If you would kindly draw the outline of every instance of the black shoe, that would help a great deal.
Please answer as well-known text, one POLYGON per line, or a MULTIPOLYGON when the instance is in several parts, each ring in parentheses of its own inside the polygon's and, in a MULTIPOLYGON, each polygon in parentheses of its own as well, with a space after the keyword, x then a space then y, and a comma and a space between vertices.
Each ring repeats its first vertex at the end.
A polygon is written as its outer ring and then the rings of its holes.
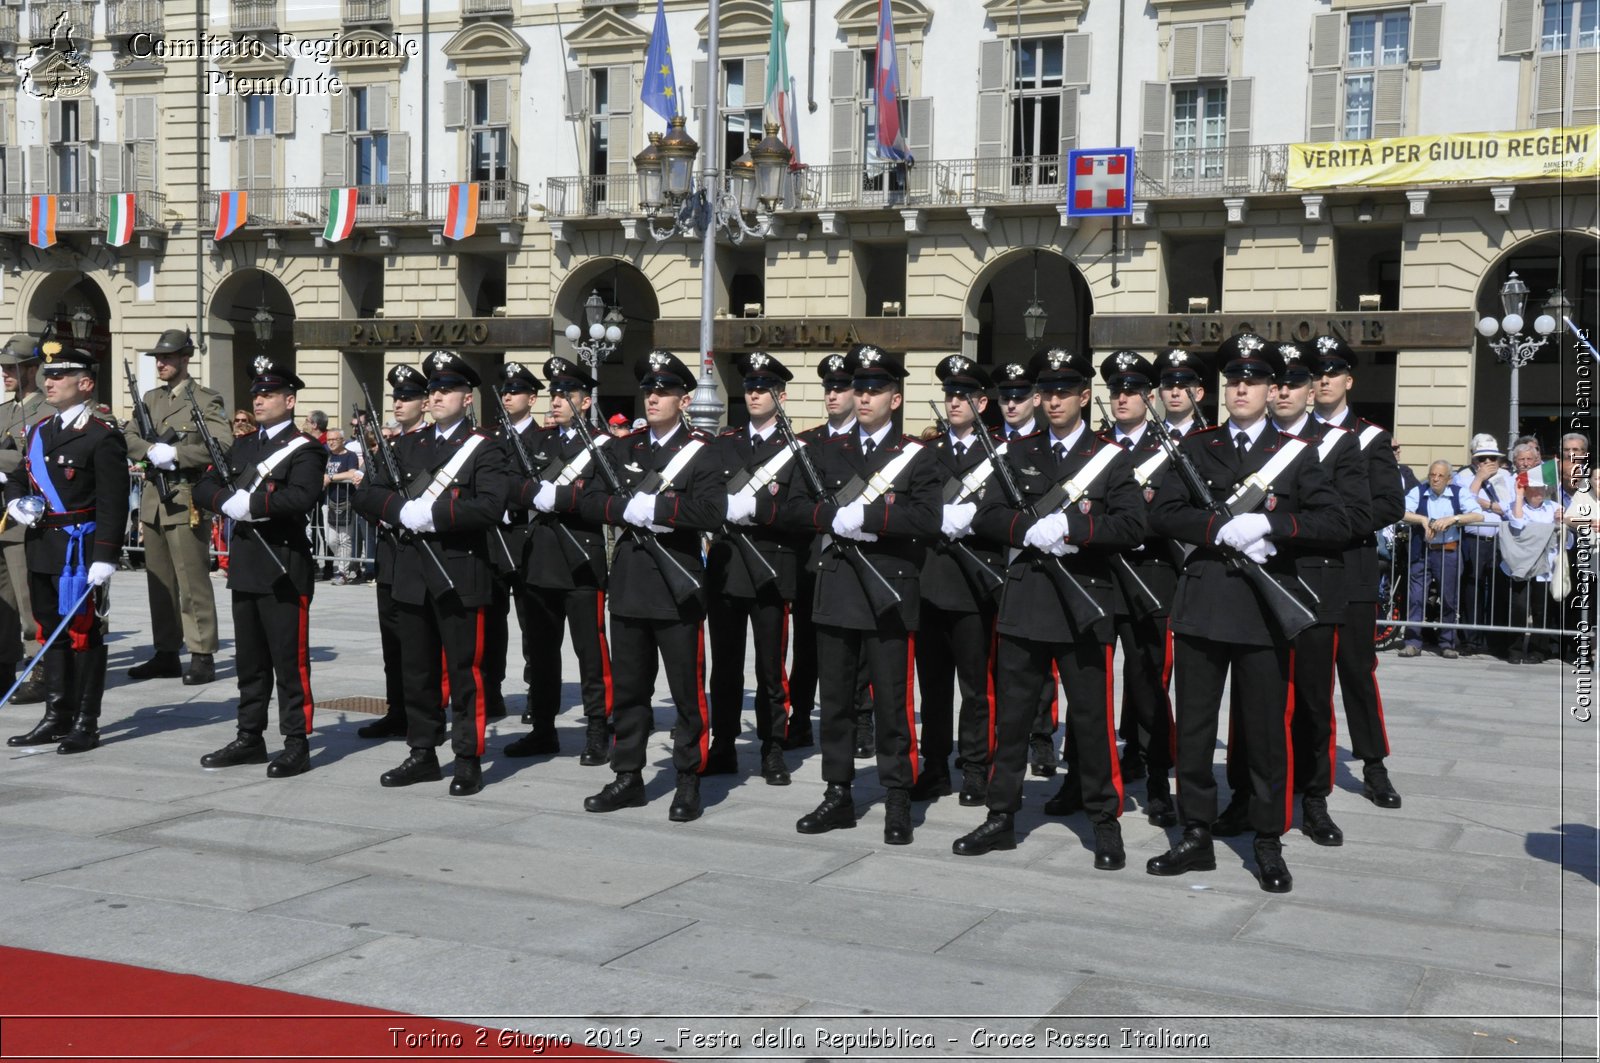
POLYGON ((1099 870, 1122 870, 1126 865, 1126 855, 1119 822, 1115 819, 1094 823, 1095 846, 1094 867, 1099 870))
POLYGON ((786 786, 791 784, 791 776, 784 759, 782 749, 777 745, 771 745, 762 756, 761 773, 766 783, 773 786, 786 786))
POLYGON ((1067 816, 1082 810, 1084 806, 1082 797, 1080 780, 1073 774, 1069 774, 1064 777, 1061 786, 1055 795, 1045 802, 1043 811, 1051 816, 1067 816))
POLYGON ((975 807, 983 805, 987 798, 987 770, 964 768, 962 784, 958 799, 960 805, 966 807, 975 807))
POLYGON ((885 845, 910 845, 913 840, 913 829, 911 819, 911 797, 908 789, 892 788, 886 792, 884 837, 885 845))
POLYGON ((175 678, 184 675, 178 652, 157 651, 151 659, 129 669, 128 675, 131 679, 140 680, 155 678, 175 678))
POLYGON ((586 723, 586 731, 585 744, 579 758, 579 764, 586 766, 595 766, 605 764, 609 758, 610 731, 608 721, 603 717, 589 717, 586 723))
POLYGON ((1315 843, 1322 846, 1335 847, 1341 846, 1343 841, 1343 833, 1331 818, 1327 810, 1327 799, 1323 797, 1306 796, 1302 798, 1302 831, 1315 843))
POLYGON ((911 799, 918 802, 935 800, 939 797, 952 795, 953 789, 947 767, 941 764, 920 774, 910 790, 911 799))
POLYGON ((483 783, 480 757, 459 756, 455 757, 453 777, 448 791, 451 796, 468 796, 481 792, 483 783))
POLYGON ((1247 796, 1235 794, 1231 798, 1221 815, 1210 826, 1210 833, 1217 837, 1233 837, 1241 835, 1250 830, 1249 803, 1247 796))
POLYGON ((1292 889, 1292 877, 1283 858, 1280 839, 1275 835, 1256 835, 1253 845, 1261 889, 1271 893, 1289 893, 1292 889))
POLYGON ((676 792, 669 809, 669 821, 681 823, 693 821, 701 817, 702 811, 700 795, 700 777, 692 772, 679 772, 677 779, 676 792))
POLYGON ((796 825, 797 832, 804 834, 820 834, 836 829, 847 829, 856 827, 856 819, 850 784, 830 783, 827 788, 822 802, 810 813, 800 818, 796 825))
POLYGON ((356 733, 358 737, 365 739, 382 739, 396 737, 404 737, 407 733, 407 724, 404 714, 397 715, 387 715, 376 721, 359 727, 356 733))
POLYGON ((57 748, 57 754, 74 754, 88 751, 97 747, 99 743, 97 720, 80 713, 75 719, 72 729, 62 740, 57 748))
POLYGON ((1125 746, 1121 756, 1119 768, 1121 777, 1124 782, 1135 781, 1146 776, 1146 760, 1142 750, 1131 745, 1125 746))
POLYGON ((586 811, 600 813, 610 812, 629 807, 643 807, 647 802, 641 774, 637 772, 621 772, 599 792, 585 799, 584 804, 586 811))
POLYGON ((1050 736, 1036 734, 1029 739, 1029 761, 1031 774, 1038 777, 1052 777, 1056 774, 1057 764, 1057 756, 1050 736))
POLYGON ((215 680, 214 655, 207 653, 191 653, 188 668, 183 677, 183 684, 192 686, 208 684, 215 680))
POLYGON ((63 739, 72 729, 72 718, 69 713, 57 707, 47 707, 43 717, 29 732, 9 737, 6 744, 10 747, 28 747, 56 743, 63 739))
POLYGON ((10 704, 37 704, 46 701, 46 694, 41 673, 41 667, 34 667, 12 695, 10 704))
POLYGON ((1150 859, 1147 863, 1147 873, 1159 876, 1175 876, 1191 871, 1209 871, 1217 869, 1211 833, 1205 826, 1195 825, 1187 828, 1178 844, 1159 856, 1150 859))
POLYGON ((736 750, 731 742, 719 744, 714 742, 709 749, 703 775, 734 775, 739 773, 736 750))
POLYGON ((876 758, 875 719, 873 713, 869 712, 858 715, 856 722, 856 741, 854 753, 854 758, 858 760, 868 760, 876 758))
POLYGON ((1014 850, 1017 844, 1014 827, 1014 817, 1010 813, 990 811, 986 820, 975 829, 952 843, 952 852, 957 855, 982 855, 995 850, 1014 850))
POLYGON ((442 780, 443 776, 436 753, 433 748, 412 748, 406 760, 396 767, 380 776, 380 785, 387 787, 402 787, 424 782, 433 782, 442 780))
POLYGON ((269 778, 284 778, 303 774, 310 769, 308 739, 304 736, 286 736, 284 749, 268 763, 267 774, 269 778))
POLYGON ((1145 814, 1148 822, 1153 825, 1164 828, 1177 825, 1177 816, 1169 793, 1159 792, 1148 793, 1145 804, 1145 814))
POLYGON ((240 732, 236 738, 225 746, 200 758, 202 766, 209 768, 218 768, 238 765, 267 763, 268 757, 265 743, 259 734, 240 732))
POLYGON ((1363 774, 1364 778, 1363 796, 1381 808, 1392 809, 1401 807, 1402 801, 1401 797, 1390 782, 1386 768, 1381 761, 1365 765, 1363 774))
POLYGON ((559 753, 559 738, 553 721, 546 720, 535 723, 530 733, 508 744, 503 751, 506 756, 514 758, 523 758, 541 755, 550 755, 559 753))

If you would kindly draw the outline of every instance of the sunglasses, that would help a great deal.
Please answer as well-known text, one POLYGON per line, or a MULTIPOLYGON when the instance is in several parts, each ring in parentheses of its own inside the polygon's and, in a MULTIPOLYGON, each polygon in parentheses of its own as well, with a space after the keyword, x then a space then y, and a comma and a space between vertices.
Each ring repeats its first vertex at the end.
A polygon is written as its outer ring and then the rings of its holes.
POLYGON ((235 418, 232 423, 236 425, 248 425, 252 422, 245 418, 235 418))

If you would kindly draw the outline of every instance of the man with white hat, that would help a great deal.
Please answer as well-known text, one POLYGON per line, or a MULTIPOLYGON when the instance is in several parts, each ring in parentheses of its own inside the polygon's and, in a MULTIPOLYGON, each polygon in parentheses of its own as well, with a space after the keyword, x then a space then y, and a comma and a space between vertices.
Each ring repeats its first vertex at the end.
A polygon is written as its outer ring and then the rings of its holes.
MULTIPOLYGON (((1470 441, 1471 462, 1455 474, 1451 484, 1475 496, 1483 514, 1482 522, 1464 526, 1461 541, 1461 587, 1459 608, 1461 623, 1468 625, 1485 625, 1491 622, 1492 587, 1496 553, 1494 542, 1501 524, 1508 514, 1514 500, 1514 485, 1503 450, 1491 433, 1478 433, 1470 441)), ((1464 654, 1488 652, 1487 633, 1469 628, 1458 633, 1458 649, 1464 654)))

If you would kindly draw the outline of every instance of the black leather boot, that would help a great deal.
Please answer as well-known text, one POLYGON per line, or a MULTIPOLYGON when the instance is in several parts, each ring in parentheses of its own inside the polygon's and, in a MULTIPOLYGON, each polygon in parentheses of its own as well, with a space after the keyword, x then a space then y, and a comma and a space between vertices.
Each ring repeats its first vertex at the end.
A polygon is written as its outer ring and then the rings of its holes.
POLYGON ((704 773, 706 775, 730 775, 738 773, 737 753, 732 740, 720 742, 713 741, 709 748, 704 773))
POLYGON ((952 852, 957 855, 982 855, 995 850, 1014 850, 1017 844, 1014 827, 1014 817, 1011 813, 991 811, 984 823, 972 831, 958 839, 952 845, 952 852))
POLYGON ((770 739, 762 756, 761 773, 766 783, 773 786, 788 786, 791 781, 790 773, 783 756, 782 743, 770 739))
POLYGON ((451 796, 469 796, 480 792, 482 788, 482 774, 480 757, 459 756, 455 758, 453 777, 448 791, 451 796))
POLYGON ((986 768, 964 767, 962 784, 958 799, 959 804, 965 807, 975 807, 983 805, 987 798, 988 773, 986 768))
POLYGON ((911 798, 909 790, 900 788, 891 788, 886 791, 884 839, 886 845, 910 845, 913 840, 913 831, 911 813, 911 798))
POLYGON ((797 820, 796 829, 801 834, 820 834, 836 829, 849 829, 857 826, 850 783, 829 783, 823 799, 815 810, 797 820))
POLYGON ((291 735, 285 737, 284 749, 268 763, 267 774, 269 778, 285 778, 303 774, 310 769, 309 741, 306 735, 291 735))
POLYGON ((75 754, 94 749, 99 745, 98 722, 106 677, 107 647, 99 644, 77 655, 71 666, 75 668, 74 687, 76 713, 72 729, 62 740, 57 749, 58 754, 75 754))
POLYGON ((204 653, 191 653, 188 667, 183 677, 183 684, 192 686, 208 684, 215 680, 214 654, 204 653))
POLYGON ((128 672, 129 678, 136 680, 142 680, 154 678, 176 678, 183 675, 183 670, 178 652, 156 651, 152 658, 141 664, 131 667, 128 672))
POLYGON ((1216 864, 1211 831, 1204 825, 1194 824, 1187 827, 1180 842, 1161 855, 1151 858, 1147 863, 1147 873, 1160 876, 1175 876, 1191 871, 1204 871, 1215 870, 1216 864))
POLYGON ((1126 866, 1126 855, 1119 822, 1114 818, 1094 823, 1095 846, 1094 867, 1099 870, 1120 870, 1126 866))
POLYGON ((559 740, 553 720, 545 719, 534 722, 530 733, 508 744, 504 750, 506 757, 521 758, 559 753, 559 740))
POLYGON ((34 667, 27 675, 11 697, 11 704, 37 704, 45 701, 46 693, 42 673, 42 661, 39 666, 34 667))
POLYGON ((1328 812, 1326 798, 1318 796, 1303 796, 1302 801, 1302 831, 1316 844, 1329 847, 1341 846, 1343 841, 1343 832, 1331 818, 1328 812))
POLYGON ((220 749, 205 755, 201 759, 202 767, 217 768, 248 764, 266 763, 269 759, 263 737, 259 734, 240 731, 235 739, 220 749))
POLYGON ((874 712, 870 709, 857 713, 854 758, 858 760, 873 759, 876 755, 875 724, 874 712))
POLYGON ((1029 741, 1029 762, 1031 775, 1047 778, 1056 775, 1058 761, 1051 736, 1047 734, 1033 734, 1029 741))
POLYGON ((44 659, 35 666, 33 675, 41 677, 41 687, 45 693, 45 713, 39 723, 27 733, 8 738, 7 745, 13 747, 32 746, 58 742, 71 730, 75 709, 70 700, 71 695, 70 680, 67 665, 67 649, 63 646, 57 645, 46 651, 44 659))
POLYGON ((1212 823, 1210 829, 1212 834, 1217 837, 1233 837, 1243 834, 1250 829, 1249 810, 1249 798, 1243 794, 1235 793, 1230 799, 1222 814, 1212 823))
POLYGON ((700 795, 700 776, 692 772, 680 772, 677 777, 677 786, 675 795, 669 809, 669 820, 673 822, 689 822, 700 818, 702 811, 700 795))
POLYGON ((1364 780, 1363 795, 1380 808, 1393 809, 1401 807, 1402 799, 1391 783, 1382 758, 1376 758, 1364 762, 1363 776, 1364 780))
POLYGON ((934 759, 926 762, 910 790, 911 799, 918 802, 934 800, 942 796, 948 796, 953 792, 948 764, 944 759, 934 759))
POLYGON ((433 748, 411 748, 407 759, 395 768, 380 776, 380 785, 387 787, 399 787, 422 783, 442 780, 442 772, 436 752, 433 748))
POLYGON ((1282 856, 1281 842, 1279 836, 1258 834, 1254 840, 1253 847, 1258 869, 1260 886, 1263 891, 1274 893, 1289 893, 1292 889, 1292 877, 1282 856))
POLYGON ((585 799, 584 806, 588 812, 604 813, 630 807, 643 807, 646 803, 646 796, 641 774, 637 772, 618 772, 611 783, 607 784, 600 792, 585 799))
POLYGON ((579 758, 579 764, 586 766, 598 766, 606 763, 609 758, 609 750, 611 735, 609 721, 605 716, 587 718, 585 744, 579 758))
POLYGON ((1177 825, 1177 814, 1168 789, 1150 785, 1147 789, 1145 805, 1145 815, 1150 824, 1163 828, 1177 825))
POLYGON ((47 703, 44 714, 38 723, 29 732, 8 737, 6 743, 10 747, 26 747, 53 744, 62 740, 72 728, 72 716, 56 703, 47 703))

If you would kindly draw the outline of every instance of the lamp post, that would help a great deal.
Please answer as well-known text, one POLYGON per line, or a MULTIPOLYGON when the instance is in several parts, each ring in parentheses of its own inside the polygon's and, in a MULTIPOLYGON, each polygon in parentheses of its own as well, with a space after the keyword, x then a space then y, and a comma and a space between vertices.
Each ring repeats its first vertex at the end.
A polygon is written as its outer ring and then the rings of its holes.
POLYGON ((80 304, 71 315, 70 322, 71 331, 74 338, 80 344, 90 338, 95 321, 94 315, 87 305, 80 304))
MULTIPOLYGON (((1511 365, 1507 454, 1514 447, 1520 424, 1519 381, 1520 369, 1534 358, 1557 327, 1558 321, 1548 312, 1537 317, 1532 324, 1535 335, 1523 336, 1524 318, 1528 287, 1513 271, 1501 288, 1503 315, 1500 319, 1485 315, 1477 324, 1478 331, 1488 342, 1498 361, 1511 365), (1500 340, 1492 339, 1500 331, 1506 333, 1500 340)), ((1553 289, 1546 307, 1565 308, 1565 299, 1558 289, 1553 289)))
MULTIPOLYGON (((597 290, 593 290, 583 305, 586 329, 575 323, 567 325, 565 333, 594 380, 599 381, 600 365, 614 352, 622 340, 627 320, 618 306, 608 308, 597 290)), ((591 403, 590 417, 593 424, 599 426, 599 405, 597 400, 591 403)))

